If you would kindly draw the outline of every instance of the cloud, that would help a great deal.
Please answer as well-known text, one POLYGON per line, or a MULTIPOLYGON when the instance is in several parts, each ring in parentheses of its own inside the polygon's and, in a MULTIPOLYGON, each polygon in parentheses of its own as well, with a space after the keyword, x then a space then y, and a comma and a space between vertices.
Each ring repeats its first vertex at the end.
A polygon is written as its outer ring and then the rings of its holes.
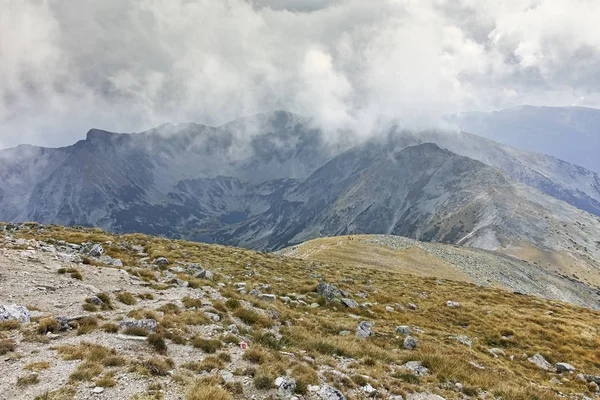
POLYGON ((565 105, 574 104, 600 106, 600 42, 594 17, 600 14, 600 3, 594 0, 297 0, 101 0, 0 0, 0 148, 25 142, 46 145, 65 145, 83 137, 88 129, 94 127, 116 131, 140 131, 164 123, 189 121, 217 125, 243 115, 283 108, 313 118, 330 132, 352 130, 366 136, 392 121, 411 129, 436 126, 442 114, 470 110, 488 110, 523 104, 565 105))

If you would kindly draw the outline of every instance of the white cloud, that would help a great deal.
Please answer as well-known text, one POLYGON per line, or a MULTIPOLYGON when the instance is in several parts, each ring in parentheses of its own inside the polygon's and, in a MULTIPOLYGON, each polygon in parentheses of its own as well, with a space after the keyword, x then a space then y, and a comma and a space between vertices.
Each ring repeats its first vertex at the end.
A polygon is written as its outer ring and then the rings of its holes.
POLYGON ((282 108, 313 117, 329 130, 352 128, 365 135, 381 124, 396 121, 407 127, 423 128, 435 125, 441 114, 465 110, 500 108, 525 103, 556 105, 577 104, 600 106, 600 37, 595 21, 600 14, 600 4, 595 0, 303 0, 102 0, 0 0, 0 147, 26 142, 47 145, 64 145, 82 137, 92 127, 118 131, 139 131, 167 122, 192 121, 217 125, 242 115, 282 108))

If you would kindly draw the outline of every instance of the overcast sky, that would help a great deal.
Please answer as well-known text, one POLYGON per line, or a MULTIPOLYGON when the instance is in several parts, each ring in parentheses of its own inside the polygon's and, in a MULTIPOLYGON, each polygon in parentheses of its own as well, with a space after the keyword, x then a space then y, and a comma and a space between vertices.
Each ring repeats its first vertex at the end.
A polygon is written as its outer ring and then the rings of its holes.
POLYGON ((91 127, 123 132, 141 131, 164 123, 193 122, 218 125, 240 116, 281 108, 315 118, 326 129, 349 128, 369 132, 379 122, 398 121, 407 128, 424 128, 437 125, 441 114, 472 110, 493 110, 523 104, 600 106, 600 0, 136 0, 0 0, 0 148, 25 143, 52 146, 65 145, 81 139, 91 127))

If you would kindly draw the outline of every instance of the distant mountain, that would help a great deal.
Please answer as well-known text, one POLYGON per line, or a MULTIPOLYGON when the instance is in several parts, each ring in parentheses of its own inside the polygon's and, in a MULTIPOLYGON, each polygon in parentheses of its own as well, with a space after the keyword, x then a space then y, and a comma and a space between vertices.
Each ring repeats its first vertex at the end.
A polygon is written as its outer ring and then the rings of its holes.
POLYGON ((274 250, 316 237, 355 233, 374 233, 403 235, 427 241, 438 241, 503 251, 528 260, 550 264, 572 264, 592 270, 600 258, 600 220, 582 209, 600 215, 600 178, 594 173, 552 157, 511 148, 474 135, 439 132, 404 132, 394 129, 354 147, 342 142, 333 147, 308 119, 286 112, 275 112, 237 120, 219 128, 194 124, 164 125, 143 133, 121 134, 91 129, 86 139, 66 148, 50 149, 26 146, 0 151, 0 220, 95 226, 117 232, 141 232, 171 237, 236 245, 263 250, 274 250))
POLYGON ((600 158, 597 154, 600 147, 600 110, 596 109, 579 107, 546 107, 521 106, 494 112, 472 112, 460 114, 449 118, 459 126, 461 130, 480 135, 501 143, 530 151, 548 154, 576 165, 581 166, 596 172, 600 172, 600 158))

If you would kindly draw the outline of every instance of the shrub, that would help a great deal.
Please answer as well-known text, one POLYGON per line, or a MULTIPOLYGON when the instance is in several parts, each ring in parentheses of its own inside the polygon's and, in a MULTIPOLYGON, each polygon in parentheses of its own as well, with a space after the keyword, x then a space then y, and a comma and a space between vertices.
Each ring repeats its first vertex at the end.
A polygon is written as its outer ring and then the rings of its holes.
POLYGON ((231 400, 232 398, 231 394, 222 387, 218 385, 201 380, 198 380, 191 384, 186 392, 185 396, 185 400, 231 400))
POLYGON ((70 376, 70 381, 88 381, 97 376, 101 374, 103 370, 102 364, 92 361, 84 361, 78 365, 74 372, 70 376))
POLYGON ((161 354, 165 354, 167 351, 167 346, 164 339, 159 335, 155 333, 153 333, 148 335, 146 340, 148 344, 152 346, 157 352, 161 354))
POLYGON ((232 334, 228 334, 222 339, 224 343, 231 344, 239 344, 241 341, 238 337, 232 334))
POLYGON ((95 381, 95 385, 99 387, 108 388, 110 388, 116 386, 116 382, 111 374, 106 374, 101 377, 95 381))
POLYGON ((21 377, 20 376, 17 380, 17 386, 27 386, 39 383, 39 378, 37 374, 35 373, 31 373, 31 374, 21 377))
POLYGON ((249 325, 259 325, 265 327, 271 326, 271 323, 268 318, 252 310, 244 308, 239 308, 234 312, 234 316, 238 317, 241 320, 245 323, 249 325))
POLYGON ((89 333, 95 330, 98 326, 98 322, 95 318, 91 317, 87 317, 80 319, 78 322, 77 335, 81 335, 89 333))
POLYGON ((83 311, 94 312, 98 311, 98 307, 95 305, 91 303, 85 303, 82 306, 83 311))
POLYGON ((127 305, 135 305, 137 302, 136 298, 130 293, 128 292, 122 292, 117 294, 117 299, 121 302, 127 305))
POLYGON ((243 359, 252 363, 258 364, 262 364, 263 363, 265 359, 265 355, 264 351, 261 350, 256 348, 252 348, 245 351, 242 357, 243 359))
POLYGON ((11 339, 1 339, 0 337, 0 355, 4 355, 16 349, 16 343, 11 339))
POLYGON ((102 330, 107 333, 117 333, 119 329, 119 325, 115 323, 107 322, 109 323, 104 323, 101 327, 102 330))
POLYGON ((52 318, 45 318, 41 320, 40 320, 38 324, 38 333, 41 334, 45 334, 49 332, 54 333, 55 333, 59 332, 60 328, 60 324, 56 319, 52 318))
POLYGON ((200 362, 193 362, 184 364, 182 367, 197 373, 204 372, 209 372, 215 369, 221 369, 225 367, 224 363, 217 357, 213 356, 209 356, 200 362))
POLYGON ((183 304, 187 308, 198 308, 202 307, 202 303, 201 299, 197 298, 193 298, 186 296, 181 299, 183 304))
POLYGON ((156 358, 152 358, 141 363, 142 367, 149 371, 150 374, 154 376, 166 376, 173 367, 173 363, 168 360, 156 358))
POLYGON ((256 389, 263 390, 267 390, 272 388, 273 386, 273 380, 270 376, 264 375, 261 374, 254 377, 253 382, 256 389))
POLYGON ((33 362, 26 364, 23 368, 23 369, 35 372, 38 372, 42 370, 47 369, 51 366, 48 362, 33 362))
POLYGON ((21 323, 17 320, 7 320, 5 321, 0 322, 0 331, 14 330, 19 328, 21 323))
POLYGON ((229 299, 225 301, 225 306, 231 310, 235 310, 241 307, 241 304, 239 300, 235 299, 229 299))
POLYGON ((127 360, 124 357, 116 355, 112 355, 107 357, 103 360, 103 365, 106 367, 118 367, 123 366, 127 364, 127 360))
POLYGON ((148 336, 149 332, 144 328, 135 326, 131 326, 126 328, 123 332, 125 335, 134 336, 148 336))
POLYGON ((218 349, 222 347, 222 342, 218 340, 214 339, 206 339, 196 336, 191 339, 191 343, 194 347, 202 349, 205 353, 215 353, 218 349))

